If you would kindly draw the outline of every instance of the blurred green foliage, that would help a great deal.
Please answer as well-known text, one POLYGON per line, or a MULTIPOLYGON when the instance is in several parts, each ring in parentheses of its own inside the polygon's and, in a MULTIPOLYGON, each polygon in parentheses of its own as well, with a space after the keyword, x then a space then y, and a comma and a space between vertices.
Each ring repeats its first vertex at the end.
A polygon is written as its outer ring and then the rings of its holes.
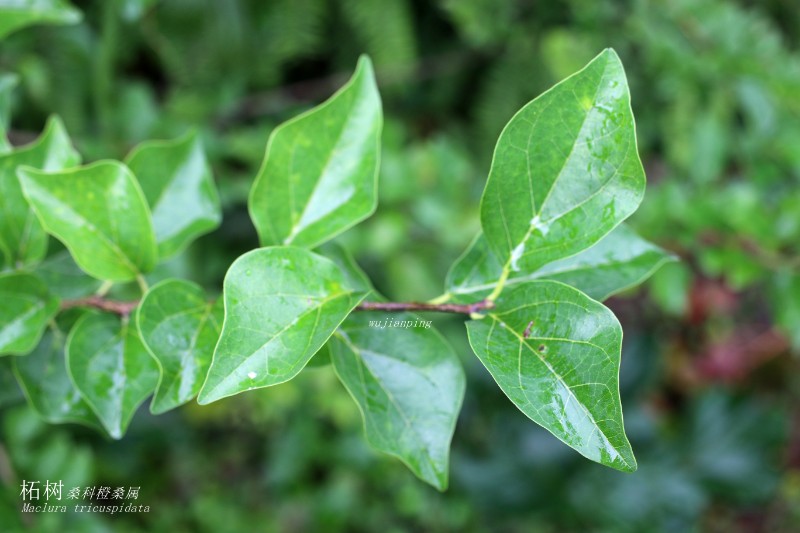
POLYGON ((230 261, 258 243, 246 211, 246 194, 262 160, 267 135, 277 123, 331 94, 363 51, 374 58, 387 113, 378 215, 341 236, 383 292, 397 301, 438 296, 446 270, 478 229, 477 208, 496 136, 516 109, 611 45, 626 65, 649 184, 645 202, 630 222, 644 236, 680 255, 683 262, 663 268, 644 289, 609 302, 626 329, 621 380, 627 430, 639 458, 640 471, 630 476, 587 463, 511 407, 469 350, 459 320, 431 316, 460 353, 468 374, 467 397, 453 443, 451 490, 439 495, 395 462, 367 449, 355 406, 327 367, 307 369, 293 382, 204 407, 192 405, 158 418, 139 412, 126 439, 113 443, 82 427, 44 425, 24 404, 4 360, 0 360, 0 521, 6 530, 67 531, 793 531, 800 530, 800 371, 800 193, 800 13, 792 2, 728 0, 573 0, 551 3, 522 0, 354 1, 90 0, 72 3, 84 13, 81 24, 19 29, 0 44, 0 71, 19 77, 12 99, 10 137, 16 145, 31 140, 50 114, 59 113, 87 160, 122 156, 135 144, 148 138, 172 138, 196 127, 209 151, 225 212, 223 226, 171 261, 156 278, 177 272, 217 291, 230 261), (56 478, 75 485, 140 485, 148 515, 20 515, 20 480, 56 478))

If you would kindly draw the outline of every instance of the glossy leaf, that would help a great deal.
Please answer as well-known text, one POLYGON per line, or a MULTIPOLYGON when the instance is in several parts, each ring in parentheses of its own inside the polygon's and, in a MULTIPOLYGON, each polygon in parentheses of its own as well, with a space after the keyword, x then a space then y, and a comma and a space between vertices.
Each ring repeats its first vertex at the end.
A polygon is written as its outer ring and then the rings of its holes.
POLYGON ((25 195, 45 229, 64 243, 79 266, 87 273, 99 279, 114 281, 129 281, 155 267, 157 256, 155 239, 149 209, 142 191, 133 175, 125 165, 115 161, 102 161, 85 166, 58 172, 45 173, 26 167, 19 169, 18 174, 25 195))
POLYGON ((202 288, 191 282, 173 279, 162 282, 152 287, 143 298, 137 313, 137 324, 145 345, 158 364, 160 372, 159 382, 150 407, 151 413, 158 414, 167 411, 185 403, 197 395, 208 371, 224 317, 224 309, 221 298, 215 303, 208 301, 202 288))
POLYGON ((381 103, 369 58, 362 57, 351 80, 325 103, 283 124, 274 130, 268 142, 265 159, 249 196, 249 211, 263 245, 288 244, 312 248, 326 241, 367 217, 374 211, 377 201, 377 176, 379 161, 382 118, 381 103))
POLYGON ((206 381, 198 398, 198 403, 205 404, 247 390, 274 385, 287 381, 299 373, 309 360, 322 346, 342 321, 366 294, 348 289, 345 277, 337 266, 328 259, 300 248, 290 247, 269 247, 251 251, 238 258, 228 270, 224 282, 225 320, 206 381))
MULTIPOLYGON (((511 272, 504 286, 508 287, 536 279, 548 279, 560 281, 578 289, 594 299, 603 300, 627 288, 637 285, 649 277, 664 263, 674 260, 674 256, 640 237, 632 230, 623 224, 590 248, 574 256, 550 263, 531 273, 511 272)), ((503 266, 489 248, 485 238, 480 234, 448 272, 446 284, 448 293, 458 302, 472 302, 481 300, 491 293, 502 273, 503 266)))
POLYGON ((14 372, 30 404, 43 419, 51 423, 78 423, 99 428, 99 421, 68 376, 65 360, 65 346, 66 338, 63 333, 48 330, 35 350, 26 357, 14 358, 14 372))
POLYGON ((160 258, 166 258, 182 250, 196 238, 216 228, 221 223, 221 210, 219 198, 213 181, 211 169, 200 141, 194 133, 172 141, 151 141, 143 143, 134 149, 125 161, 138 180, 151 209, 160 258))
POLYGON ((18 82, 18 76, 11 74, 0 74, 0 154, 6 153, 12 149, 7 137, 7 132, 10 121, 10 113, 11 95, 18 82))
POLYGON ((147 351, 134 324, 107 313, 87 313, 77 322, 68 336, 66 348, 66 361, 69 374, 76 387, 95 413, 110 436, 118 440, 123 436, 137 408, 154 390, 158 382, 158 367, 147 351))
POLYGON ((59 300, 50 294, 46 286, 36 276, 26 273, 7 273, 0 275, 0 341, 0 355, 23 355, 28 353, 36 347, 47 323, 58 311, 59 300))
MULTIPOLYGON (((367 439, 376 449, 399 458, 419 477, 440 490, 446 489, 448 482, 449 447, 465 390, 464 372, 454 351, 434 328, 381 327, 375 323, 387 324, 379 313, 359 313, 349 317, 329 343, 332 360, 336 373, 358 405, 363 417, 367 439)), ((419 323, 419 317, 408 313, 392 314, 392 321, 419 323)))
POLYGON ((14 267, 34 264, 41 260, 46 254, 48 236, 23 195, 16 173, 18 167, 25 165, 50 171, 57 170, 79 164, 80 156, 73 148, 61 121, 57 118, 52 118, 48 122, 42 135, 33 143, 4 154, 0 155, 0 234, 0 249, 3 253, 5 263, 14 267))
POLYGON ((511 120, 500 135, 481 204, 481 223, 488 245, 503 265, 511 271, 532 272, 550 262, 573 255, 595 243, 636 210, 643 195, 646 179, 637 152, 634 123, 626 78, 620 61, 612 50, 606 50, 579 72, 563 81, 522 108, 511 120))
POLYGON ((43 281, 51 293, 63 299, 76 299, 88 296, 96 292, 101 287, 102 282, 88 275, 80 269, 68 251, 63 250, 52 255, 36 266, 32 272, 43 281))
POLYGON ((79 22, 82 17, 81 13, 65 0, 6 0, 0 3, 0 40, 13 31, 35 24, 73 24, 79 22))
POLYGON ((618 380, 621 350, 622 331, 618 321, 610 310, 571 287, 555 281, 533 281, 507 289, 497 301, 497 307, 482 319, 469 321, 467 325, 470 345, 503 391, 522 412, 589 459, 623 471, 635 471, 636 462, 624 431, 618 380))

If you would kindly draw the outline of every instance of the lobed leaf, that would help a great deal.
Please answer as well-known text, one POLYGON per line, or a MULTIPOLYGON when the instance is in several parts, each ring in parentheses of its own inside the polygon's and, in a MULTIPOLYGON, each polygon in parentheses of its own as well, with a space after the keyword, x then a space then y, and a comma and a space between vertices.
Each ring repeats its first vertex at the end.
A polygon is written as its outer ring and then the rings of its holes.
MULTIPOLYGON (((359 406, 364 422, 367 440, 376 449, 399 458, 420 478, 440 490, 446 490, 448 483, 449 448, 465 389, 465 376, 457 355, 435 328, 379 327, 375 323, 386 323, 373 312, 349 316, 329 343, 331 358, 336 374, 359 406)), ((408 312, 392 316, 392 321, 419 322, 419 317, 408 312)))
POLYGON ((137 408, 154 390, 158 382, 158 367, 143 344, 135 326, 115 315, 90 312, 79 319, 68 336, 65 350, 67 368, 71 379, 83 397, 100 420, 103 426, 112 438, 119 439, 123 436, 137 408))
POLYGON ((151 209, 159 256, 164 259, 181 251, 199 236, 209 232, 219 226, 222 217, 219 197, 214 184, 211 169, 200 141, 193 132, 181 138, 170 141, 148 141, 137 146, 128 156, 125 161, 138 180, 151 209))
POLYGON ((33 143, 0 155, 0 234, 0 250, 3 254, 5 264, 12 267, 24 266, 34 264, 44 258, 47 248, 47 235, 25 198, 16 174, 18 167, 25 165, 49 171, 60 170, 80 163, 80 156, 73 148, 61 121, 54 117, 49 120, 41 136, 33 143))
POLYGON ((344 319, 366 294, 349 289, 341 270, 330 260, 306 250, 293 247, 268 247, 251 251, 238 258, 230 267, 224 279, 225 318, 207 378, 199 395, 198 402, 204 404, 244 391, 278 384, 287 381, 299 373, 313 355, 318 351, 344 319))
POLYGON ((370 59, 362 57, 351 80, 325 103, 281 125, 273 131, 268 142, 264 161, 249 196, 249 211, 263 245, 293 245, 311 248, 319 245, 369 216, 377 205, 377 175, 379 163, 382 116, 381 104, 370 59))
MULTIPOLYGON (((612 295, 639 284, 650 276, 664 263, 675 260, 674 256, 657 246, 641 238, 625 224, 619 226, 593 246, 571 257, 551 262, 532 272, 510 272, 504 286, 509 287, 537 279, 557 280, 577 288, 592 298, 602 301, 612 295)), ((480 233, 464 253, 453 265, 447 275, 446 288, 456 301, 465 303, 481 300, 491 293, 502 274, 503 266, 490 249, 484 236, 480 233)))
POLYGON ((157 258, 156 242, 147 202, 134 176, 124 164, 109 160, 58 172, 41 172, 29 167, 18 169, 18 175, 25 195, 45 229, 64 243, 79 266, 91 276, 107 281, 129 281, 154 268, 157 258))
POLYGON ((643 196, 645 177, 637 152, 634 122, 627 83, 622 65, 614 51, 609 49, 601 53, 582 70, 558 84, 522 108, 505 127, 496 146, 490 173, 481 203, 481 225, 489 247, 508 271, 532 272, 553 261, 571 256, 594 244, 636 210, 643 196))
POLYGON ((635 471, 637 466, 624 430, 618 380, 621 352, 622 331, 618 321, 610 310, 573 288, 556 281, 532 281, 505 290, 497 301, 497 307, 480 320, 471 320, 467 324, 470 345, 503 391, 524 414, 589 459, 623 471, 635 471))
POLYGON ((14 31, 35 24, 73 24, 79 22, 82 17, 81 12, 72 6, 65 0, 5 0, 0 5, 0 40, 14 31))
POLYGON ((19 272, 15 273, 0 274, 0 330, 0 355, 23 355, 27 354, 36 347, 49 320, 53 318, 59 309, 59 300, 50 294, 46 286, 34 275, 19 272))
POLYGON ((44 334, 40 343, 27 357, 14 358, 14 372, 30 404, 43 419, 50 423, 77 423, 99 428, 99 421, 68 376, 65 360, 65 337, 59 330, 48 330, 44 334))
POLYGON ((150 408, 152 414, 160 414, 183 404, 197 395, 208 371, 224 317, 223 299, 219 299, 216 304, 208 301, 202 288, 191 282, 173 279, 164 281, 150 288, 140 303, 137 313, 137 323, 143 342, 158 364, 160 376, 150 408))

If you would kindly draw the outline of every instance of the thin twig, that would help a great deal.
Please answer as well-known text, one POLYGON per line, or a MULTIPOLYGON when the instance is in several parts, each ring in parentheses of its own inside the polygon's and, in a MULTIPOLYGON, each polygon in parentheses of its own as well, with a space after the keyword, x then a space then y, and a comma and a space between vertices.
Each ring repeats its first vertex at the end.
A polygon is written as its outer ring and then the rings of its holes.
MULTIPOLYGON (((382 311, 389 312, 422 311, 464 314, 468 315, 490 309, 494 307, 493 302, 485 300, 470 304, 436 304, 416 302, 364 302, 356 307, 355 311, 382 311)), ((79 299, 62 301, 61 306, 62 310, 78 307, 90 307, 124 316, 128 316, 139 304, 139 300, 125 301, 109 300, 97 295, 79 299)))
POLYGON ((73 300, 66 300, 62 301, 61 306, 62 310, 79 307, 90 307, 124 316, 128 316, 139 304, 139 300, 129 301, 119 301, 109 300, 97 295, 73 300))

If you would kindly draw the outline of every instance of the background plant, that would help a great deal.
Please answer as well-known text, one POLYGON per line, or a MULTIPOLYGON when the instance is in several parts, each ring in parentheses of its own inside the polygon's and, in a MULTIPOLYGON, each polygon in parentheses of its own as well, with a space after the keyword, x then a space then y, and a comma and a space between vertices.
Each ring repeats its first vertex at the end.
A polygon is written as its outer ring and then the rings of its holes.
MULTIPOLYGON (((19 402, 15 386, 7 387, 3 442, 19 476, 34 476, 44 457, 88 481, 143 478, 142 485, 165 487, 154 499, 178 503, 191 517, 167 510, 148 518, 148 528, 244 526, 242 515, 283 530, 297 523, 332 529, 373 529, 391 522, 401 529, 520 529, 684 530, 691 526, 731 530, 791 524, 796 497, 796 458, 791 419, 783 414, 796 402, 796 363, 786 355, 792 326, 793 232, 792 188, 798 171, 791 143, 797 123, 796 70, 797 14, 784 3, 695 2, 684 6, 657 2, 564 2, 552 7, 508 2, 503 12, 488 3, 392 4, 396 17, 361 9, 360 22, 386 30, 369 39, 345 4, 308 3, 303 13, 242 2, 167 2, 151 4, 82 3, 83 24, 26 29, 10 35, 0 47, 2 66, 20 79, 13 101, 14 145, 33 140, 50 113, 60 114, 84 159, 122 158, 135 144, 148 138, 175 139, 197 125, 216 175, 224 215, 222 227, 161 269, 217 288, 230 262, 257 242, 244 208, 249 185, 262 160, 267 134, 278 122, 323 99, 344 81, 359 51, 366 50, 376 61, 385 108, 379 213, 342 238, 383 293, 395 300, 423 299, 441 291, 440 279, 478 230, 477 206, 496 137, 515 109, 588 61, 598 49, 613 45, 622 58, 631 81, 640 147, 649 179, 648 192, 633 226, 682 257, 682 262, 664 267, 644 294, 608 301, 626 330, 621 383, 628 430, 640 467, 635 477, 594 470, 563 451, 512 408, 479 364, 471 363, 460 320, 435 319, 465 364, 469 386, 454 442, 451 488, 442 498, 431 494, 400 469, 362 449, 359 414, 329 372, 308 370, 286 385, 207 406, 137 421, 121 448, 71 426, 41 428, 19 402), (247 495, 264 493, 275 505, 266 509, 247 495), (210 464, 215 473, 198 477, 194 464, 210 464), (234 481, 220 489, 221 472, 234 481)), ((118 293, 118 299, 136 298, 136 286, 118 293)))

